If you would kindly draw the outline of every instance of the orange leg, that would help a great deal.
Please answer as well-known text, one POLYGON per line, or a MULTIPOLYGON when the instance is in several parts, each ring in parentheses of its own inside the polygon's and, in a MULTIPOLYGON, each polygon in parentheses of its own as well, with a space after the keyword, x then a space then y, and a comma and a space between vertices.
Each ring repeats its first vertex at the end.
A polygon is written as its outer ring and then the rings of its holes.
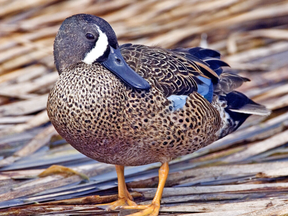
MULTIPOLYGON (((116 165, 115 164, 116 173, 117 171, 118 183, 118 200, 109 204, 108 205, 108 209, 114 210, 120 207, 125 206, 137 206, 137 205, 134 201, 133 203, 133 198, 128 191, 126 186, 124 174, 124 166, 116 165)), ((106 203, 105 205, 107 205, 106 203)))
POLYGON ((138 205, 122 206, 121 209, 143 209, 142 211, 132 214, 128 215, 131 216, 144 216, 148 215, 153 216, 157 216, 159 212, 160 207, 160 203, 163 191, 169 171, 169 166, 167 162, 166 162, 160 167, 159 172, 159 182, 157 190, 153 200, 151 204, 149 205, 138 205))

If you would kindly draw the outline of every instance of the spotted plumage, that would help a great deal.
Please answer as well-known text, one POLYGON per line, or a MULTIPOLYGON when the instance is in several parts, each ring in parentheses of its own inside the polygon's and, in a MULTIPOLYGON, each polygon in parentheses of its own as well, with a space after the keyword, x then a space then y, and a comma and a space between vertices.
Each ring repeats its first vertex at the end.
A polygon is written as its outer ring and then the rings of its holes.
POLYGON ((236 130, 251 114, 267 115, 269 111, 264 107, 252 101, 244 95, 233 90, 249 79, 222 71, 222 66, 228 66, 225 62, 221 61, 219 53, 212 50, 199 48, 170 50, 142 45, 125 44, 119 47, 114 33, 110 25, 100 18, 89 15, 81 14, 70 17, 64 21, 56 37, 54 47, 55 62, 60 75, 59 79, 50 93, 47 108, 49 117, 56 130, 74 147, 82 153, 98 161, 122 166, 141 165, 156 162, 166 163, 182 155, 189 154, 236 130))
POLYGON ((215 135, 220 126, 220 117, 216 110, 202 96, 195 92, 189 94, 184 107, 176 111, 172 111, 172 103, 156 88, 152 88, 148 93, 144 90, 138 91, 126 86, 112 74, 107 72, 102 66, 92 65, 88 66, 84 63, 79 63, 72 71, 63 72, 49 96, 48 109, 49 116, 58 132, 77 149, 88 156, 102 162, 125 165, 141 165, 154 162, 164 162, 169 161, 179 156, 191 153, 217 139, 215 135), (110 83, 109 89, 106 83, 110 83), (209 134, 212 136, 203 136, 209 134))

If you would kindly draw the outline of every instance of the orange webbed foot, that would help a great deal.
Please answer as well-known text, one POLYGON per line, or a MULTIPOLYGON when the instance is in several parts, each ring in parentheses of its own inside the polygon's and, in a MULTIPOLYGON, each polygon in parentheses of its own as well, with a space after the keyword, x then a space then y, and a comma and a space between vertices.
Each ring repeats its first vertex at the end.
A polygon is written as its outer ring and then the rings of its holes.
POLYGON ((127 215, 130 216, 148 216, 146 215, 153 216, 157 216, 159 213, 160 205, 159 203, 155 203, 151 202, 153 203, 149 205, 144 205, 128 206, 122 206, 121 209, 127 209, 142 210, 142 211, 127 215))

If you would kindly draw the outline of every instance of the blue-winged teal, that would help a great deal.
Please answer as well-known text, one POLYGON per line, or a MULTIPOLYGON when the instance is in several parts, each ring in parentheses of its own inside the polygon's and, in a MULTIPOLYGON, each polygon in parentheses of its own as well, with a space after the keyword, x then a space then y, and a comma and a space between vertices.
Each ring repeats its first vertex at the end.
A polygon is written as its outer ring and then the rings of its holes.
POLYGON ((61 136, 82 153, 95 160, 106 163, 115 164, 118 176, 119 200, 110 205, 111 209, 118 207, 130 209, 145 209, 134 215, 158 215, 162 193, 169 170, 168 162, 179 156, 189 154, 219 139, 236 130, 251 114, 268 115, 269 111, 265 107, 254 102, 241 93, 233 90, 249 79, 222 71, 222 66, 228 65, 220 59, 220 54, 216 51, 202 48, 180 49, 165 49, 140 45, 125 44, 119 47, 114 31, 106 21, 98 17, 85 14, 78 14, 66 19, 61 26, 54 43, 54 54, 56 67, 60 75, 59 79, 50 93, 47 110, 50 120, 61 136), (145 206, 136 205, 127 190, 124 177, 124 166, 133 166, 147 164, 160 161, 162 165, 159 171, 159 183, 156 195, 151 205, 145 206))

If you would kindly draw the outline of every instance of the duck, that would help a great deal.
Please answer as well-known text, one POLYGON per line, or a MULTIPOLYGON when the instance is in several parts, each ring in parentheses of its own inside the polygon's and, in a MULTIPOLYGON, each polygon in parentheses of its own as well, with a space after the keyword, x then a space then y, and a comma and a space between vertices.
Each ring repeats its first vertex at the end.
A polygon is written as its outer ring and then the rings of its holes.
POLYGON ((118 200, 108 205, 108 209, 135 209, 139 211, 130 215, 135 216, 159 214, 161 198, 169 170, 169 162, 178 157, 192 153, 235 131, 251 115, 258 115, 267 116, 271 112, 264 106, 256 103, 235 89, 250 80, 222 69, 230 66, 220 59, 220 52, 202 47, 166 49, 156 46, 150 46, 128 43, 120 46, 114 31, 108 22, 101 18, 90 14, 77 14, 65 19, 61 25, 54 42, 54 59, 59 78, 50 92, 47 104, 47 112, 51 122, 59 134, 77 150, 88 157, 101 162, 115 165, 118 181, 118 200), (156 162, 160 162, 158 187, 152 203, 148 205, 139 205, 134 202, 125 184, 124 166, 139 166, 156 162))

